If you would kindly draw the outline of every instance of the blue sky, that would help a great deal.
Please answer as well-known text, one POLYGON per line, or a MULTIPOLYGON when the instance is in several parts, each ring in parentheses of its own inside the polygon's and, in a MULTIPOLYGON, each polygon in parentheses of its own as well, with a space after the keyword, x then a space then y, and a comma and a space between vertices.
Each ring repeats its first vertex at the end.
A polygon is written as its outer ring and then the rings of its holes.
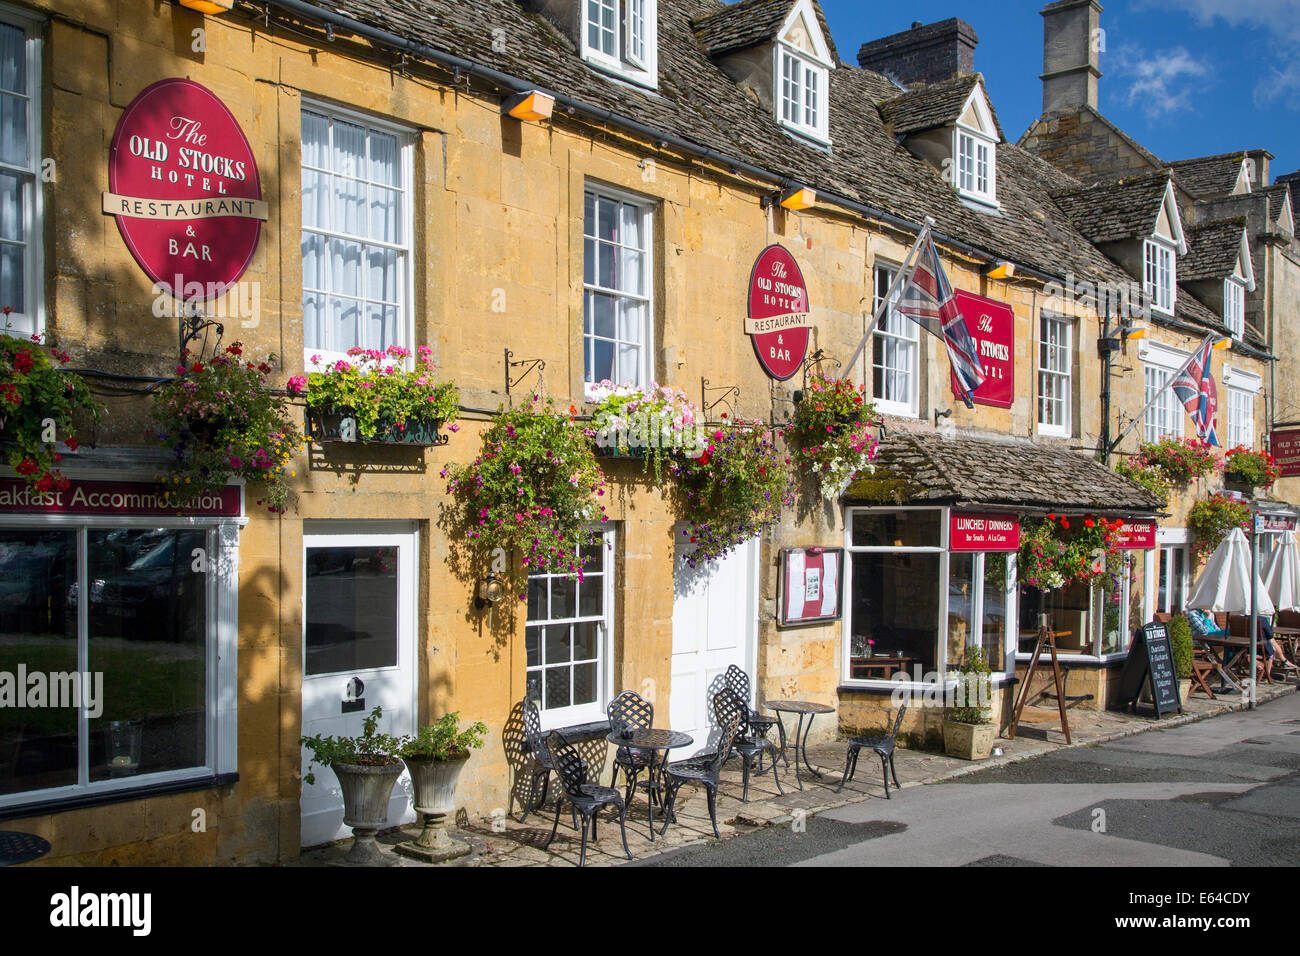
MULTIPOLYGON (((1271 177, 1300 168, 1300 0, 1102 0, 1106 48, 1101 55, 1100 111, 1161 159, 1171 160, 1263 146, 1274 155, 1271 177)), ((907 29, 915 19, 928 23, 957 16, 972 24, 980 40, 975 52, 975 69, 983 73, 1006 136, 1015 141, 1041 112, 1042 3, 1022 0, 912 0, 906 3, 872 0, 821 0, 842 59, 854 64, 861 43, 907 29)))

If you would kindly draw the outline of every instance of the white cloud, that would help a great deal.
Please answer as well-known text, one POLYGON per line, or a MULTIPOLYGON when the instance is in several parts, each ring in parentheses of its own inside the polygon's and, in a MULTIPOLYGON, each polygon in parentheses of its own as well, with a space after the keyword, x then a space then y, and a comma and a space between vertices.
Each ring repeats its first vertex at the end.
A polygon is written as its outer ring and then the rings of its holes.
POLYGON ((1203 87, 1211 72, 1207 64, 1183 47, 1145 52, 1134 45, 1127 44, 1115 50, 1109 63, 1110 71, 1128 79, 1130 84, 1120 98, 1128 105, 1142 110, 1150 120, 1191 108, 1195 96, 1203 87))
POLYGON ((1264 34, 1264 48, 1256 55, 1265 62, 1262 78, 1255 84, 1254 99, 1257 106, 1278 102, 1292 109, 1300 109, 1300 21, 1300 0, 1145 0, 1142 6, 1186 13, 1202 28, 1211 28, 1221 23, 1229 27, 1261 30, 1264 34))

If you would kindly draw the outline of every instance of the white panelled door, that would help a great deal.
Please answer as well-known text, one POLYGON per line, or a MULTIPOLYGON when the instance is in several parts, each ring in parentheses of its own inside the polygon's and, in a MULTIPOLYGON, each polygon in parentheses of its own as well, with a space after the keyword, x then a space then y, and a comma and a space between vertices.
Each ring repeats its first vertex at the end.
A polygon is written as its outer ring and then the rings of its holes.
MULTIPOLYGON (((383 708, 378 731, 396 736, 415 732, 417 675, 414 633, 416 614, 416 533, 406 531, 387 533, 304 533, 304 666, 302 688, 302 735, 360 735, 364 718, 377 704, 383 708)), ((303 784, 301 802, 301 846, 313 846, 348 837, 351 829, 343 825, 343 802, 337 779, 331 770, 315 766, 315 784, 303 784)), ((404 771, 390 799, 388 826, 415 821, 409 775, 404 771)), ((303 774, 307 772, 310 751, 302 749, 303 774)))
POLYGON ((687 733, 694 738, 694 746, 673 751, 670 759, 681 759, 707 747, 713 722, 709 701, 712 683, 733 663, 746 670, 754 681, 757 631, 758 537, 753 538, 721 560, 691 569, 684 559, 684 552, 690 548, 688 538, 681 533, 685 525, 675 527, 673 647, 669 717, 671 729, 687 733))

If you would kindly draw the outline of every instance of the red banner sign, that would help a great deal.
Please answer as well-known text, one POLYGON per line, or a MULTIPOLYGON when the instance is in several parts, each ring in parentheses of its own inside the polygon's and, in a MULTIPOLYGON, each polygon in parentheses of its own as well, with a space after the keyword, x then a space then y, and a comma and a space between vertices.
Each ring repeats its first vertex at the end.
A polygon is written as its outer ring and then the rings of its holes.
POLYGON ((980 514, 955 512, 950 513, 950 550, 965 552, 997 552, 1018 550, 1020 541, 1020 528, 1018 518, 1012 514, 980 514))
POLYGON ((45 514, 190 517, 239 517, 241 513, 241 489, 235 486, 226 486, 218 491, 189 495, 158 484, 131 482, 72 481, 67 489, 42 494, 20 479, 0 479, 0 513, 19 514, 45 514))
MULTIPOLYGON (((962 291, 955 291, 955 298, 977 347, 986 378, 973 394, 973 399, 976 403, 1003 408, 1011 408, 1014 398, 1015 316, 1010 306, 985 297, 962 291)), ((959 398, 961 394, 955 375, 951 375, 952 394, 959 398)))
POLYGON ((1269 437, 1269 450, 1275 459, 1280 471, 1280 477, 1293 477, 1300 476, 1300 429, 1274 430, 1269 437))
POLYGON ((806 354, 811 324, 807 291, 801 271, 791 254, 780 245, 770 245, 760 254, 751 273, 748 297, 748 316, 744 330, 750 335, 758 361, 770 377, 780 381, 788 380, 800 369, 806 354))
POLYGON ((1153 519, 1146 521, 1135 521, 1125 522, 1113 539, 1117 542, 1117 548, 1121 550, 1153 550, 1156 545, 1156 523, 1153 519))
POLYGON ((178 78, 160 81, 146 88, 128 105, 117 126, 111 146, 109 165, 109 191, 103 195, 103 211, 114 216, 123 239, 146 275, 176 298, 200 302, 221 295, 245 272, 258 242, 262 220, 267 219, 267 205, 261 198, 260 180, 252 149, 233 115, 211 91, 192 81, 178 78))

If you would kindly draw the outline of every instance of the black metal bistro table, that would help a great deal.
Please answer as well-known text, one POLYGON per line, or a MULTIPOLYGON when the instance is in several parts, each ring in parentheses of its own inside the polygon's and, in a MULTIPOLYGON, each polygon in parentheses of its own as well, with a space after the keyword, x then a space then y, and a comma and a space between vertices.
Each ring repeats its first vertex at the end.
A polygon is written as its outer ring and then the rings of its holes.
POLYGON ((800 790, 803 790, 799 767, 800 756, 802 755, 804 765, 809 773, 819 778, 825 776, 810 766, 806 754, 806 740, 816 715, 834 712, 834 707, 813 702, 796 700, 775 700, 763 702, 763 707, 780 713, 798 714, 798 724, 794 738, 796 781, 800 790), (807 730, 803 727, 805 714, 808 718, 807 730))
POLYGON ((33 834, 17 831, 0 830, 0 866, 18 865, 36 860, 50 852, 51 844, 45 839, 33 834))
POLYGON ((636 749, 663 751, 663 757, 657 764, 652 761, 647 781, 637 783, 647 790, 649 809, 650 839, 654 841, 654 804, 661 791, 661 780, 664 767, 667 763, 668 751, 693 744, 693 737, 685 733, 662 729, 639 729, 626 736, 616 731, 611 731, 606 737, 607 741, 618 746, 636 749))

